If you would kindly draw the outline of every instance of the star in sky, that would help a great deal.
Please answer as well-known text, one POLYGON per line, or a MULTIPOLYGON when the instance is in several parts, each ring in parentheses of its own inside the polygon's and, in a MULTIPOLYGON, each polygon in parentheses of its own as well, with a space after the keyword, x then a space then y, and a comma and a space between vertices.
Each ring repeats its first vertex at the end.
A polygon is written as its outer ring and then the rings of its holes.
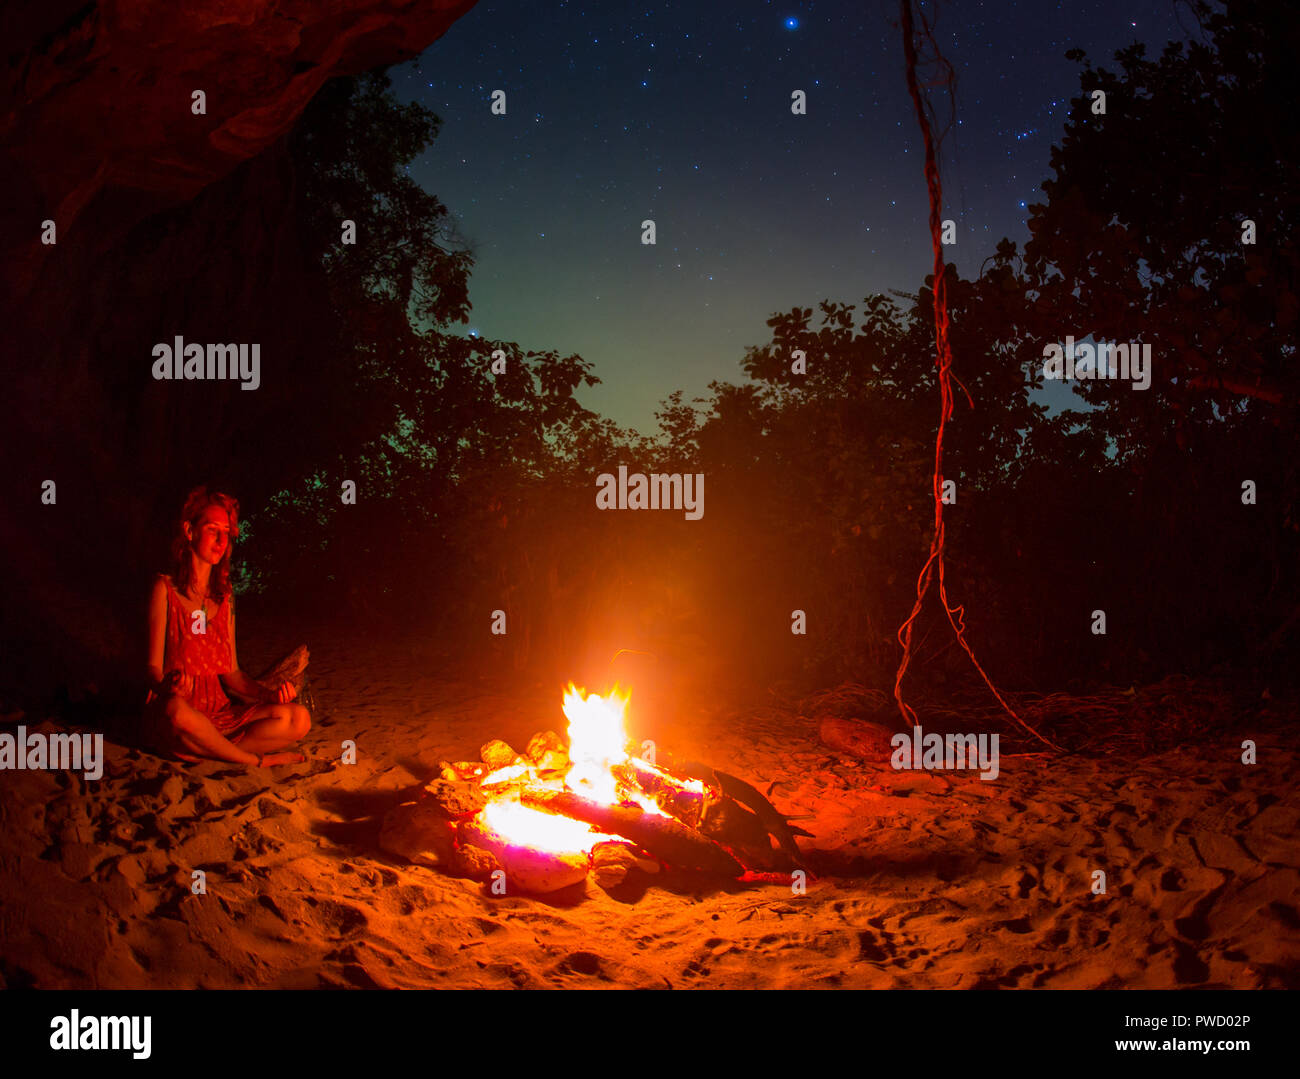
MULTIPOLYGON (((769 3, 766 17, 751 0, 715 0, 688 8, 645 1, 631 9, 564 2, 541 8, 481 0, 417 61, 390 71, 399 98, 423 103, 443 120, 438 139, 409 169, 411 176, 446 205, 476 259, 469 285, 476 333, 531 348, 576 352, 592 363, 602 385, 583 392, 582 404, 650 433, 659 401, 676 389, 703 396, 711 380, 737 381, 746 346, 767 344, 771 314, 828 300, 858 305, 869 294, 915 290, 932 263, 919 135, 904 78, 896 5, 769 3), (499 88, 509 95, 507 115, 490 113, 490 95, 499 88), (808 115, 791 114, 791 93, 808 90, 808 115), (641 245, 641 221, 655 220, 658 245, 641 245)), ((1027 210, 1050 174, 1049 147, 1061 137, 1069 100, 1079 95, 1078 67, 1062 55, 1077 46, 1102 65, 1134 38, 1133 20, 1141 22, 1150 55, 1186 35, 1169 0, 1097 0, 1089 19, 1057 0, 1020 0, 1015 4, 946 5, 937 28, 939 45, 959 73, 954 111, 940 100, 945 214, 964 223, 951 257, 964 277, 973 277, 1003 235, 1024 244, 1027 210)))

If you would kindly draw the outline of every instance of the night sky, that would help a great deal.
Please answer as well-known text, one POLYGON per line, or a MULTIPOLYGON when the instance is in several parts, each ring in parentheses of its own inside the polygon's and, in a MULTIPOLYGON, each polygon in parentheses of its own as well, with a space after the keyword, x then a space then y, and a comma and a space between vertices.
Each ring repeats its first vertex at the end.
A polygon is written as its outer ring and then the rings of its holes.
MULTIPOLYGON (((674 389, 703 395, 710 380, 740 381, 744 347, 769 341, 769 315, 828 299, 848 303, 893 288, 914 292, 931 265, 921 143, 905 81, 897 2, 722 2, 639 5, 482 0, 418 60, 391 70, 398 96, 429 106, 444 122, 433 148, 410 167, 411 175, 446 204, 475 256, 468 332, 586 358, 603 384, 580 396, 586 406, 650 434, 658 402, 674 389), (642 246, 640 222, 656 221, 657 246, 642 246), (807 116, 789 111, 794 89, 807 91, 807 116), (506 91, 507 115, 491 115, 490 94, 506 91)), ((1062 56, 1076 46, 1107 67, 1114 50, 1141 39, 1154 57, 1169 39, 1187 39, 1190 16, 1172 0, 1070 3, 963 0, 938 7, 936 39, 957 73, 956 123, 942 147, 946 213, 958 222, 958 243, 948 257, 972 277, 1003 235, 1024 244, 1028 211, 1049 172, 1049 148, 1061 135, 1070 97, 1078 94, 1078 66, 1062 56)))

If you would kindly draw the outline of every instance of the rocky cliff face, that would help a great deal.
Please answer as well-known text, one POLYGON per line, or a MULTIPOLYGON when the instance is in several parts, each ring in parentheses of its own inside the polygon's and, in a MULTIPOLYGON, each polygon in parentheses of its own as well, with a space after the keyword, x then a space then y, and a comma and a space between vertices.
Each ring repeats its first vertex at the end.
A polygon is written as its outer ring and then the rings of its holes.
POLYGON ((186 488, 200 481, 234 479, 247 506, 271 493, 259 487, 259 454, 327 452, 331 433, 295 404, 302 384, 327 351, 328 309, 319 270, 303 257, 295 230, 293 165, 284 142, 306 104, 327 79, 402 61, 422 52, 472 6, 472 0, 104 0, 82 3, 8 4, 0 15, 0 39, 6 52, 0 112, 0 321, 4 334, 0 426, 0 689, 104 680, 142 660, 142 590, 167 537, 159 531, 186 488), (259 342, 263 382, 254 394, 231 385, 155 383, 150 376, 152 346, 180 334, 192 342, 259 342), (57 504, 41 504, 41 484, 57 482, 57 504), (41 244, 43 221, 55 222, 57 244, 41 244))
POLYGON ((325 80, 407 60, 419 54, 474 4, 474 0, 237 0, 179 3, 174 0, 101 0, 89 3, 56 1, 8 5, 0 18, 0 38, 7 52, 0 117, 0 167, 6 179, 3 263, 10 295, 24 296, 37 284, 42 256, 50 251, 40 243, 40 222, 52 219, 67 242, 79 231, 103 250, 143 215, 186 200, 281 139, 325 80), (88 223, 83 219, 88 209, 109 190, 112 204, 88 223), (205 113, 196 114, 195 92, 203 93, 205 113))

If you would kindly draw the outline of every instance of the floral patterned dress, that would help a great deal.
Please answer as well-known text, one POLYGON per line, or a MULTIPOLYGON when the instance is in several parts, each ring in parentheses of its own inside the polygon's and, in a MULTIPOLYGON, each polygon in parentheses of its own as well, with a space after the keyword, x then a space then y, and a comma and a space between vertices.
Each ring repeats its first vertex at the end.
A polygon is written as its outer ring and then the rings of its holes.
POLYGON ((178 670, 194 678, 194 690, 185 699, 194 709, 207 717, 222 735, 233 741, 239 741, 238 732, 248 724, 257 704, 235 706, 225 692, 218 675, 232 671, 230 639, 230 595, 225 597, 215 613, 207 620, 204 633, 195 633, 195 620, 170 578, 163 576, 167 591, 167 621, 163 673, 178 670))

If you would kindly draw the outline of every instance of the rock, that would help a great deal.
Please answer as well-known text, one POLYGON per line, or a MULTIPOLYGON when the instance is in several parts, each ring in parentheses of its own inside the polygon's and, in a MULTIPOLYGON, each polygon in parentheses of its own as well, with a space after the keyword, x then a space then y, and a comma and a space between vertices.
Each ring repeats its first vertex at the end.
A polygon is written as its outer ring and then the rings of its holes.
POLYGON ((592 863, 592 876, 601 888, 608 890, 622 884, 625 880, 629 870, 634 862, 634 857, 625 845, 617 843, 602 843, 593 848, 591 859, 592 863))
POLYGON ((454 826, 430 801, 402 803, 387 814, 381 827, 379 842, 381 849, 415 864, 437 867, 450 864, 454 853, 454 826))
POLYGON ((507 893, 522 892, 544 894, 577 884, 587 877, 590 862, 586 853, 556 853, 514 845, 504 836, 475 819, 461 825, 459 833, 461 844, 475 846, 492 854, 506 874, 507 893))
POLYGON ((530 740, 525 750, 524 755, 536 764, 539 764, 547 752, 558 752, 567 756, 567 747, 559 735, 552 731, 546 731, 535 734, 530 740))
POLYGON ((624 883, 628 872, 628 868, 620 865, 608 865, 592 869, 591 874, 598 886, 607 891, 614 889, 624 883))
POLYGON ((480 751, 480 758, 491 772, 511 765, 518 756, 512 747, 500 739, 494 739, 483 746, 480 751))
POLYGON ((450 782, 471 781, 477 781, 487 774, 489 770, 487 766, 479 762, 442 762, 440 770, 440 778, 450 782))
POLYGON ((571 763, 567 748, 559 735, 552 731, 545 731, 534 735, 530 740, 524 754, 525 758, 534 765, 539 773, 566 773, 571 763))
POLYGON ((893 749, 890 739, 898 732, 874 723, 856 719, 845 719, 829 716, 822 719, 819 725, 819 737, 824 744, 831 748, 854 757, 875 762, 884 765, 888 765, 893 749))
POLYGON ((448 820, 462 820, 473 816, 482 810, 486 803, 486 799, 480 787, 464 782, 439 779, 430 782, 425 788, 419 799, 422 804, 426 803, 448 820))
POLYGON ((595 844, 591 854, 592 876, 601 888, 608 890, 623 884, 630 871, 638 869, 646 872, 658 872, 658 862, 640 856, 633 845, 623 842, 612 841, 595 844))
POLYGON ((471 844, 464 844, 456 850, 452 864, 454 869, 462 875, 477 880, 488 880, 494 871, 501 868, 495 856, 491 853, 471 844))
MULTIPOLYGON (((142 0, 119 0, 109 13, 99 6, 5 5, 1 27, 9 59, 0 106, 0 128, 6 132, 6 172, 23 176, 16 195, 17 205, 46 207, 62 231, 74 225, 104 187, 122 192, 114 206, 123 233, 160 206, 186 200, 287 135, 310 100, 328 79, 412 59, 439 37, 469 6, 462 0, 428 0, 419 4, 393 4, 387 0, 341 0, 323 5, 304 0, 246 0, 233 12, 190 4, 160 5, 142 0), (207 91, 207 114, 191 114, 191 95, 197 87, 207 91)), ((20 295, 38 280, 33 268, 42 255, 31 237, 11 259, 13 239, 5 236, 5 294, 20 295)))

